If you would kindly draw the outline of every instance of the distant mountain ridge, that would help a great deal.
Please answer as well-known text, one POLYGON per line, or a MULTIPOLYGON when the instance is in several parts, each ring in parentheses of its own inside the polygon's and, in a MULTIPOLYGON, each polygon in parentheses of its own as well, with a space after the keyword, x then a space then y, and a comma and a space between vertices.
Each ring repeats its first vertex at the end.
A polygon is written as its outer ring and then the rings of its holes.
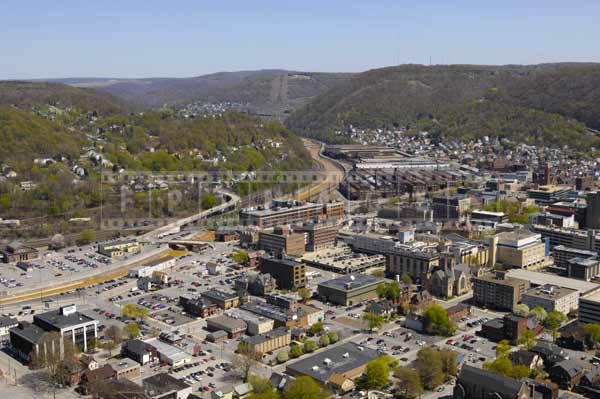
POLYGON ((195 101, 214 102, 233 102, 246 103, 258 111, 273 112, 283 112, 293 110, 347 78, 352 74, 338 73, 300 72, 275 69, 253 71, 221 72, 189 78, 150 78, 130 79, 108 78, 82 78, 46 79, 42 81, 66 84, 77 87, 92 88, 99 91, 107 92, 140 108, 156 108, 181 105, 195 101))

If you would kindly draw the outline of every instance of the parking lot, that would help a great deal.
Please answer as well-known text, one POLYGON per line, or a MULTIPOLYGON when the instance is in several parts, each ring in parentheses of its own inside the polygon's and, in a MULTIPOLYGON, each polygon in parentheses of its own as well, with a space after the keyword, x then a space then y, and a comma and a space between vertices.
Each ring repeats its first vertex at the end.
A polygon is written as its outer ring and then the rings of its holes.
POLYGON ((27 270, 20 269, 15 263, 5 266, 0 273, 0 285, 7 289, 8 293, 46 285, 50 282, 67 282, 77 277, 88 275, 102 271, 108 271, 129 262, 146 257, 162 249, 166 249, 165 245, 160 246, 154 245, 142 247, 141 253, 114 259, 96 253, 97 243, 89 245, 57 251, 40 251, 40 257, 28 263, 31 267, 27 270))

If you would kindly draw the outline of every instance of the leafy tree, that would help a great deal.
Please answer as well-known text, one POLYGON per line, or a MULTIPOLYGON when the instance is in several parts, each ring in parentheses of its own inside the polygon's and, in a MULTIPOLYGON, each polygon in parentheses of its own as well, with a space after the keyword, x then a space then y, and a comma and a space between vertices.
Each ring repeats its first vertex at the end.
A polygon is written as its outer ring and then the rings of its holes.
POLYGON ((312 296, 312 292, 309 289, 305 288, 301 288, 298 290, 298 294, 302 300, 304 302, 308 301, 312 296))
POLYGON ((531 373, 531 371, 527 366, 523 365, 514 365, 509 375, 508 376, 512 378, 520 380, 521 379, 529 377, 531 373))
POLYGON ((250 394, 249 399, 279 399, 279 394, 274 388, 272 383, 267 379, 266 379, 253 374, 249 376, 249 382, 253 389, 253 392, 250 394))
POLYGON ((511 348, 510 342, 507 340, 502 340, 497 344, 496 349, 496 357, 499 358, 505 357, 508 358, 511 348))
POLYGON ((516 305, 514 310, 513 311, 514 314, 520 316, 524 317, 528 315, 530 312, 530 311, 529 307, 525 304, 520 304, 516 305))
POLYGON ((330 344, 330 340, 328 336, 329 335, 322 335, 319 340, 319 344, 321 347, 325 347, 329 345, 330 344))
POLYGON ((484 362, 483 368, 489 371, 506 376, 508 376, 512 371, 513 366, 509 358, 504 356, 500 357, 497 357, 494 361, 490 362, 484 362))
POLYGON ((87 346, 88 350, 88 352, 93 352, 98 348, 100 347, 100 342, 97 337, 92 337, 88 342, 87 346))
POLYGON ((300 376, 290 383, 289 387, 283 394, 284 399, 326 399, 332 395, 312 378, 308 376, 300 376))
POLYGON ((512 378, 516 379, 520 379, 529 377, 531 371, 528 367, 521 365, 513 365, 508 357, 500 357, 491 362, 486 362, 483 364, 483 368, 489 371, 512 378))
POLYGON ((317 348, 317 345, 315 341, 311 340, 307 340, 304 344, 304 352, 306 353, 310 353, 314 352, 317 348))
POLYGON ((398 284, 394 282, 389 283, 383 283, 378 285, 376 289, 378 296, 382 299, 386 299, 394 301, 398 300, 400 296, 400 289, 398 284))
POLYGON ((248 263, 250 259, 248 253, 244 251, 240 251, 232 255, 232 260, 237 263, 240 264, 244 264, 248 263))
POLYGON ((135 339, 139 337, 141 333, 139 326, 135 323, 130 323, 125 326, 123 330, 129 339, 135 339))
POLYGON ((322 321, 319 321, 310 326, 309 331, 308 329, 309 334, 314 335, 312 336, 322 334, 324 331, 324 326, 322 321))
POLYGON ((535 332, 530 329, 526 329, 519 338, 518 340, 518 344, 522 346, 523 348, 528 350, 532 348, 537 344, 535 332))
POLYGON ((565 322, 567 318, 562 312, 556 311, 550 311, 544 323, 545 327, 551 331, 552 336, 554 341, 556 338, 557 332, 561 325, 565 322))
POLYGON ((365 320, 368 324, 369 329, 371 333, 372 333, 374 329, 378 329, 382 327, 384 324, 385 320, 383 316, 375 313, 369 312, 365 312, 363 315, 363 320, 365 320))
POLYGON ((438 350, 430 347, 426 347, 418 351, 415 365, 417 370, 426 389, 430 390, 435 388, 443 383, 445 379, 442 360, 438 350))
POLYGON ((403 395, 403 397, 411 399, 412 398, 419 398, 423 393, 423 387, 419 373, 415 370, 406 367, 402 367, 396 371, 395 376, 397 380, 397 386, 399 390, 403 395))
POLYGON ((327 335, 329 339, 332 344, 337 342, 339 339, 338 333, 334 331, 329 331, 327 335))
POLYGON ((413 281, 410 275, 406 273, 403 273, 400 278, 402 282, 403 282, 408 285, 412 285, 413 283, 413 281))
POLYGON ((530 310, 530 314, 536 317, 536 318, 539 323, 543 323, 547 317, 547 313, 545 309, 540 306, 536 306, 530 310))
POLYGON ((443 372, 446 376, 456 376, 458 372, 458 367, 457 354, 453 350, 443 349, 439 351, 442 364, 442 368, 443 372))
POLYGON ((293 358, 297 358, 303 355, 304 352, 303 351, 301 346, 299 345, 292 345, 290 349, 290 357, 293 358))
POLYGON ((281 351, 277 353, 277 362, 279 363, 283 363, 289 360, 289 355, 287 351, 281 351))
POLYGON ((431 334, 447 336, 453 335, 457 326, 449 321, 446 309, 439 305, 435 304, 427 307, 423 314, 423 320, 425 331, 431 334))
POLYGON ((136 305, 134 304, 128 304, 124 305, 121 311, 122 315, 123 316, 129 319, 133 319, 137 317, 138 313, 138 309, 136 305))
POLYGON ((375 359, 367 364, 365 371, 364 380, 364 386, 368 389, 380 389, 386 386, 389 382, 389 377, 390 369, 386 361, 381 359, 375 359))
POLYGON ((600 324, 596 324, 590 323, 584 325, 584 329, 586 333, 586 336, 588 340, 592 345, 594 348, 600 341, 600 324))

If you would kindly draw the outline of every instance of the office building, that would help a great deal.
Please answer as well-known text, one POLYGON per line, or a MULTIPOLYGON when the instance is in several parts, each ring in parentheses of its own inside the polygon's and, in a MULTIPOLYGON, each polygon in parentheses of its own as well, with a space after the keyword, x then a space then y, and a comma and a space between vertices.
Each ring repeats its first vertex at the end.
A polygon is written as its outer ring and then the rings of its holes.
POLYGON ((306 238, 304 233, 299 233, 293 232, 286 226, 279 226, 270 231, 259 231, 259 248, 272 255, 279 256, 283 255, 300 256, 305 252, 306 242, 306 238))
POLYGON ((545 265, 547 252, 546 244, 541 239, 541 235, 523 230, 517 230, 512 232, 506 232, 498 234, 497 249, 497 262, 511 268, 515 268, 534 269, 539 268, 545 265))
POLYGON ((600 229, 600 192, 589 192, 586 197, 587 206, 585 220, 585 224, 587 228, 596 229, 600 229))
POLYGON ((347 275, 325 281, 319 284, 317 290, 318 294, 324 301, 345 306, 355 305, 361 302, 378 299, 378 295, 376 290, 378 285, 384 282, 383 279, 369 275, 358 274, 356 275, 347 275))
POLYGON ((528 218, 528 222, 531 224, 536 225, 553 226, 561 228, 575 228, 575 219, 574 215, 565 216, 565 215, 551 213, 549 212, 537 212, 529 214, 528 218))
POLYGON ((534 225, 530 227, 532 231, 541 235, 543 239, 548 239, 551 249, 559 245, 563 245, 571 248, 596 251, 600 250, 600 235, 594 230, 589 230, 587 231, 575 229, 560 228, 551 226, 534 225))
POLYGON ((600 291, 596 290, 596 291, 585 296, 579 298, 579 309, 578 313, 579 317, 579 321, 585 323, 589 323, 600 324, 600 291))
POLYGON ((434 220, 457 220, 462 221, 465 219, 472 201, 468 196, 460 195, 449 195, 447 196, 437 196, 432 199, 432 207, 434 220))
POLYGON ((73 343, 79 346, 85 353, 89 341, 93 338, 97 338, 97 333, 98 321, 82 313, 78 312, 75 305, 68 305, 55 310, 35 315, 33 321, 34 324, 46 331, 55 331, 59 332, 63 339, 71 339, 73 343))
POLYGON ((266 209, 261 207, 257 208, 243 209, 240 213, 240 223, 245 226, 256 226, 262 229, 269 228, 281 225, 300 223, 307 221, 343 218, 345 211, 345 206, 343 202, 339 202, 323 204, 309 203, 301 201, 273 201, 271 207, 266 209))
POLYGON ((552 253, 554 260, 555 266, 560 268, 567 269, 568 263, 571 259, 578 258, 591 258, 597 256, 597 252, 593 251, 579 249, 568 247, 564 245, 558 245, 553 248, 552 253))
POLYGON ((269 273, 276 281, 278 287, 282 289, 295 290, 305 287, 307 282, 306 275, 306 268, 304 264, 295 261, 289 258, 264 257, 261 258, 259 268, 261 273, 269 273))
POLYGON ((482 229, 495 229, 497 226, 499 224, 508 222, 508 217, 505 213, 501 212, 493 212, 481 210, 475 210, 471 212, 470 221, 471 225, 476 226, 482 229))
POLYGON ((600 257, 595 256, 593 257, 579 257, 571 259, 567 262, 566 273, 567 277, 579 279, 587 281, 591 281, 600 275, 600 257))
POLYGON ((526 305, 531 309, 537 306, 540 306, 548 312, 557 311, 567 314, 572 310, 578 309, 579 305, 579 292, 576 290, 548 284, 531 289, 522 294, 521 302, 526 305))
POLYGON ((534 199, 536 203, 543 205, 548 205, 566 199, 573 189, 567 186, 547 185, 543 185, 535 189, 527 190, 528 198, 534 199))
POLYGON ((479 277, 473 278, 473 300, 476 305, 502 310, 512 311, 520 301, 523 293, 530 288, 530 283, 526 280, 506 276, 505 272, 498 271, 494 273, 479 277))
POLYGON ((324 248, 330 247, 335 245, 338 228, 337 224, 329 221, 323 222, 305 222, 303 225, 294 227, 294 232, 303 233, 306 235, 306 251, 312 252, 320 250, 324 248))
POLYGON ((406 273, 416 282, 425 282, 431 277, 431 273, 440 265, 440 255, 437 251, 430 248, 425 248, 414 246, 396 246, 386 255, 386 275, 391 278, 396 278, 396 276, 401 276, 406 273))

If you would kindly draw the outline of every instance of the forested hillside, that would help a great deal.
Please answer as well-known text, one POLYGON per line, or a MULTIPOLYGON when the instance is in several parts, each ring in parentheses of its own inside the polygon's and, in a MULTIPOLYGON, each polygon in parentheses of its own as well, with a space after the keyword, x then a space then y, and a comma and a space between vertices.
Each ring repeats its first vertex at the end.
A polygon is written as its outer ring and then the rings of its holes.
POLYGON ((15 105, 23 109, 29 109, 36 106, 45 106, 49 105, 64 108, 75 108, 80 110, 95 111, 101 114, 108 114, 122 112, 125 104, 125 101, 120 100, 108 93, 89 89, 85 89, 69 86, 65 84, 55 83, 40 83, 13 81, 0 81, 0 105, 10 106, 15 105))
POLYGON ((363 128, 414 127, 417 121, 439 134, 451 137, 479 137, 483 135, 501 135, 525 141, 560 145, 578 143, 586 145, 595 140, 585 131, 584 124, 593 128, 600 128, 600 64, 545 64, 532 66, 475 66, 467 65, 433 66, 408 65, 378 69, 359 74, 331 89, 291 115, 287 121, 289 127, 307 136, 335 140, 332 131, 347 129, 350 125, 363 128))

